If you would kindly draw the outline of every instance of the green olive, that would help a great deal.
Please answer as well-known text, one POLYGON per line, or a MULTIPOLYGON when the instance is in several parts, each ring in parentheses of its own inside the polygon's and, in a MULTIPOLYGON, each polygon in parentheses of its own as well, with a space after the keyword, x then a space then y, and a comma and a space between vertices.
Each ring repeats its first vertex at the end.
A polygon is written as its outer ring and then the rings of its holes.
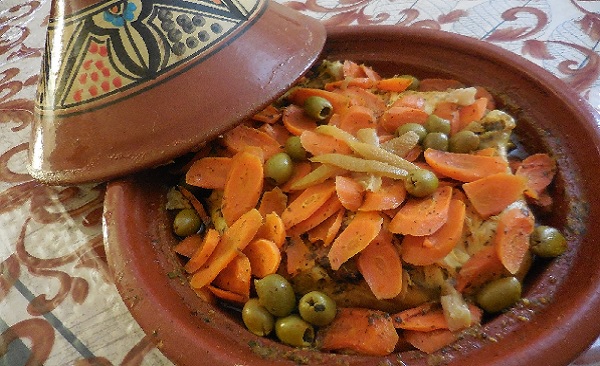
POLYGON ((296 299, 294 291, 289 281, 279 274, 270 274, 261 279, 258 279, 254 281, 256 291, 261 305, 265 307, 272 315, 279 317, 284 317, 290 314, 296 307, 296 299))
POLYGON ((516 277, 505 277, 491 281, 484 286, 476 295, 476 301, 482 309, 490 313, 495 313, 505 309, 515 304, 521 297, 522 285, 516 277))
POLYGON ((448 135, 441 132, 429 132, 425 137, 422 143, 424 149, 431 148, 437 150, 444 151, 448 151, 449 142, 448 135))
POLYGON ((266 162, 265 165, 265 169, 264 173, 266 177, 271 178, 278 184, 284 183, 292 176, 293 170, 293 163, 291 157, 286 153, 283 152, 272 155, 266 162))
POLYGON ((245 325, 251 332, 259 336, 266 336, 274 329, 275 319, 271 313, 266 308, 262 306, 257 298, 252 298, 245 303, 242 309, 242 318, 245 325))
POLYGON ((313 326, 296 314, 293 314, 288 316, 277 319, 275 323, 275 330, 277 338, 284 343, 296 347, 307 347, 311 346, 315 338, 315 334, 313 326))
POLYGON ((444 134, 449 135, 451 130, 451 125, 449 120, 440 117, 432 114, 428 116, 425 122, 424 126, 428 133, 435 132, 440 132, 444 134))
POLYGON ((305 100, 304 105, 304 110, 307 115, 319 121, 325 120, 332 114, 333 110, 332 104, 326 99, 318 96, 310 96, 305 100))
POLYGON ((426 169, 414 169, 416 170, 410 171, 404 182, 405 184, 406 191, 410 194, 417 197, 424 197, 429 195, 436 191, 439 185, 439 181, 436 175, 432 172, 426 169))
POLYGON ((173 230, 176 235, 183 237, 197 233, 201 227, 201 220, 197 213, 194 209, 181 209, 176 215, 173 222, 173 230))
POLYGON ((477 149, 479 145, 480 139, 478 135, 472 131, 463 130, 450 137, 449 142, 449 150, 453 152, 460 153, 467 153, 477 149))
POLYGON ((421 143, 427 134, 427 131, 424 126, 418 123, 408 123, 401 125, 397 130, 397 136, 401 136, 410 131, 415 132, 419 137, 419 143, 421 143))
POLYGON ((556 257, 564 253, 567 249, 567 243, 566 239, 560 231, 553 227, 541 225, 535 228, 530 238, 531 251, 535 254, 542 257, 556 257))
POLYGON ((300 161, 306 159, 306 151, 302 145, 301 140, 299 136, 291 136, 286 140, 285 147, 285 152, 294 160, 300 161))
POLYGON ((302 318, 303 319, 312 324, 318 326, 323 326, 332 322, 336 315, 337 310, 335 301, 333 300, 327 295, 319 291, 311 291, 303 296, 299 301, 298 308, 299 313, 302 318))

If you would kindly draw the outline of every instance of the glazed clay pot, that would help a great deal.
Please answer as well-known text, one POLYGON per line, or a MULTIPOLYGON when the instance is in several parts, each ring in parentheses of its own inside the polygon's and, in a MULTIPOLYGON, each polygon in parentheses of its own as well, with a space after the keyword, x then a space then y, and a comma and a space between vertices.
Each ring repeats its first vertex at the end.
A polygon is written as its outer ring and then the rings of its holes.
POLYGON ((599 116, 563 83, 540 68, 505 51, 472 39, 431 30, 390 27, 330 28, 323 56, 335 60, 349 59, 370 65, 383 75, 412 74, 418 77, 450 77, 471 85, 484 86, 494 94, 500 107, 516 116, 519 124, 516 131, 528 152, 547 151, 557 159, 559 171, 551 193, 554 201, 553 211, 542 217, 544 221, 559 228, 565 233, 569 243, 568 252, 551 261, 537 260, 524 286, 524 302, 503 314, 485 322, 481 329, 467 334, 454 344, 430 355, 415 351, 395 353, 383 358, 323 353, 315 350, 297 350, 254 335, 245 329, 238 315, 199 299, 188 285, 180 261, 171 248, 176 242, 165 207, 167 184, 163 183, 165 175, 157 170, 110 183, 107 190, 104 219, 108 260, 120 292, 134 317, 167 357, 177 365, 192 366, 202 357, 203 364, 218 365, 373 365, 423 365, 552 366, 567 365, 600 334, 600 322, 596 319, 600 309, 600 273, 597 269, 600 258, 600 227, 592 219, 600 216, 600 187, 597 183, 597 168, 600 164, 599 116))
POLYGON ((164 1, 130 0, 126 1, 54 0, 49 21, 46 50, 38 92, 29 158, 29 171, 34 178, 49 184, 70 184, 105 180, 158 165, 197 148, 205 141, 228 129, 289 88, 313 63, 321 51, 325 38, 324 26, 317 21, 270 0, 164 1))

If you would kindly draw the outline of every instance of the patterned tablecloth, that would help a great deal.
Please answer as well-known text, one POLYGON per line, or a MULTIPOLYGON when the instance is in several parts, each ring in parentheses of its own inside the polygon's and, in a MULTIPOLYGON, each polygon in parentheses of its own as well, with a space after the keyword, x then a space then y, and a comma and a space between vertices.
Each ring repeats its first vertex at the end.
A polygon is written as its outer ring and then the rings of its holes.
MULTIPOLYGON (((173 365, 151 343, 129 313, 110 278, 104 256, 101 227, 104 184, 72 187, 49 187, 32 180, 25 168, 35 94, 51 0, 0 0, 0 365, 173 365)), ((440 29, 481 39, 507 49, 540 65, 562 79, 600 112, 600 0, 299 0, 281 2, 331 25, 391 25, 440 29)), ((576 365, 600 365, 600 340, 573 364, 576 365)))

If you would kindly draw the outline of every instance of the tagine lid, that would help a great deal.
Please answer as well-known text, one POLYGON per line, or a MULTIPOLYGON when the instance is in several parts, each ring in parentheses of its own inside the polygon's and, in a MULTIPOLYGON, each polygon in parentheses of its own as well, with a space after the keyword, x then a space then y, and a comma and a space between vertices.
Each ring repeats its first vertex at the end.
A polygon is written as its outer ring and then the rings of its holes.
POLYGON ((179 156, 197 149, 206 141, 233 127, 285 92, 314 64, 322 50, 327 35, 321 22, 270 0, 143 0, 79 1, 53 0, 35 108, 35 116, 30 145, 28 168, 31 175, 44 183, 61 185, 103 181, 166 163, 179 156))

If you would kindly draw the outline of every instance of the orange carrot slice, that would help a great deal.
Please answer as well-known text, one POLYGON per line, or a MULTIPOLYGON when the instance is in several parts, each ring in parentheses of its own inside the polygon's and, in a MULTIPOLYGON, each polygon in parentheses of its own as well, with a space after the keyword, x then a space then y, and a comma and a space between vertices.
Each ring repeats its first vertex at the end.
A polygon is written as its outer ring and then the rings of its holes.
POLYGON ((311 186, 307 188, 294 200, 286 208, 281 215, 285 228, 288 229, 297 224, 307 219, 319 209, 331 196, 335 191, 335 187, 333 181, 326 181, 326 182, 311 186))
POLYGON ((388 231, 382 230, 376 238, 363 250, 359 254, 357 258, 357 267, 377 299, 389 299, 394 298, 401 293, 403 286, 403 276, 402 263, 398 251, 393 243, 393 235, 388 231))
MULTIPOLYGON (((386 104, 383 99, 383 98, 367 89, 350 86, 346 88, 337 89, 332 92, 342 95, 350 99, 350 105, 357 105, 369 108, 373 113, 375 117, 379 117, 383 112, 386 108, 386 104)), ((346 110, 343 110, 338 113, 343 116, 346 110)))
POLYGON ((202 267, 190 278, 190 285, 195 288, 201 288, 213 281, 222 269, 226 267, 229 262, 233 260, 239 251, 243 250, 251 241, 263 223, 263 219, 257 209, 252 209, 245 213, 226 230, 218 244, 202 267))
POLYGON ((230 291, 222 289, 212 285, 208 285, 204 287, 199 289, 194 289, 201 298, 207 296, 203 292, 204 289, 206 289, 213 295, 220 299, 225 301, 232 302, 242 305, 246 302, 249 298, 243 295, 230 291))
POLYGON ((432 114, 449 121, 451 127, 450 136, 457 132, 461 129, 459 117, 459 111, 460 107, 457 103, 446 101, 442 101, 437 103, 435 108, 432 114))
POLYGON ((390 354, 394 349, 399 339, 398 334, 392 323, 391 319, 388 314, 380 311, 363 308, 340 308, 336 317, 330 325, 320 331, 322 339, 321 348, 324 350, 357 352, 364 355, 383 356, 390 354))
POLYGON ((265 191, 262 196, 259 207, 259 211, 261 215, 265 216, 270 213, 275 213, 281 216, 281 214, 287 205, 287 195, 282 191, 280 187, 276 187, 269 191, 265 191))
POLYGON ((223 189, 227 175, 230 169, 232 159, 228 157, 205 157, 194 162, 187 172, 186 175, 186 183, 195 186, 210 189, 223 189))
POLYGON ((297 275, 314 267, 315 263, 314 255, 304 240, 298 236, 292 236, 285 247, 286 265, 287 273, 292 277, 297 275))
POLYGON ((451 79, 437 78, 425 78, 420 80, 418 91, 446 91, 450 89, 455 89, 464 87, 464 84, 456 80, 451 79))
POLYGON ((281 253, 277 244, 270 240, 260 238, 253 241, 244 248, 243 252, 247 257, 250 263, 251 273, 258 278, 262 278, 277 271, 281 262, 281 253))
POLYGON ((331 136, 307 130, 300 135, 301 144, 307 152, 313 155, 319 155, 329 153, 335 153, 350 154, 352 151, 350 147, 343 141, 331 136))
POLYGON ((283 123, 286 128, 292 135, 299 136, 305 131, 313 131, 317 125, 316 120, 310 117, 305 113, 303 108, 293 104, 291 104, 285 108, 282 119, 283 123))
POLYGON ((381 126, 389 133, 393 133, 401 126, 407 123, 413 123, 424 124, 428 116, 427 112, 417 108, 404 106, 398 106, 390 108, 384 112, 380 120, 381 126))
POLYGON ((507 206, 521 197, 526 187, 526 178, 508 173, 497 173, 468 183, 464 183, 462 187, 469 200, 479 214, 484 218, 497 214, 504 210, 507 206))
POLYGON ((333 241, 337 235, 341 227, 342 221, 345 213, 345 209, 340 209, 337 213, 331 216, 316 227, 310 230, 308 234, 309 241, 313 243, 320 240, 323 244, 323 246, 329 246, 333 241))
POLYGON ((389 179, 385 179, 385 183, 376 191, 369 191, 365 192, 363 204, 357 209, 360 211, 383 211, 395 209, 403 203, 406 197, 406 191, 403 182, 389 179))
POLYGON ((470 182, 493 174, 506 172, 508 168, 508 162, 499 156, 489 156, 473 154, 447 152, 433 149, 427 149, 424 153, 426 161, 436 173, 442 174, 444 176, 464 182, 470 182))
POLYGON ((235 154, 243 151, 248 147, 259 147, 264 153, 264 158, 267 159, 273 155, 282 151, 283 150, 279 142, 268 134, 264 132, 246 125, 240 125, 226 132, 223 136, 223 144, 227 147, 235 154))
POLYGON ((459 337, 459 332, 453 332, 447 329, 438 329, 427 332, 421 331, 403 330, 403 336, 407 342, 417 349, 427 354, 431 354, 455 342, 459 337))
POLYGON ((188 262, 183 266, 187 273, 194 273, 201 267, 204 265, 218 244, 221 238, 219 232, 214 229, 209 229, 202 239, 200 235, 194 235, 186 237, 182 242, 188 241, 199 242, 198 247, 188 262))
POLYGON ((417 236, 421 236, 430 235, 438 230, 447 221, 449 208, 452 195, 452 187, 448 186, 444 186, 438 188, 431 196, 419 199, 415 198, 409 199, 393 218, 389 226, 389 230, 394 233, 417 236))
POLYGON ((499 259, 506 269, 512 274, 517 273, 529 249, 529 238, 534 228, 534 219, 533 214, 524 204, 512 206, 500 214, 494 242, 499 259))
POLYGON ((525 190, 525 194, 535 199, 538 199, 540 195, 552 181, 556 172, 556 162, 547 154, 540 153, 531 155, 524 159, 516 170, 515 175, 525 177, 527 180, 527 189, 525 190))
POLYGON ((332 269, 336 270, 349 259, 363 250, 378 235, 382 227, 383 219, 378 212, 358 212, 343 231, 337 237, 332 244, 328 256, 329 261, 332 269))
POLYGON ((178 189, 180 192, 191 204, 202 221, 206 224, 210 223, 210 218, 204 207, 204 205, 197 199, 195 195, 190 192, 189 190, 182 186, 178 186, 178 189))
POLYGON ((346 176, 337 176, 335 179, 335 183, 336 193, 342 205, 347 209, 352 211, 356 211, 362 204, 365 191, 364 187, 358 182, 354 179, 346 176))
POLYGON ((294 184, 311 172, 312 168, 311 164, 308 162, 301 162, 294 164, 293 173, 289 180, 279 187, 284 192, 289 192, 294 184))
POLYGON ((462 266, 457 276, 457 279, 455 287, 459 292, 468 292, 479 287, 485 283, 502 275, 505 271, 504 265, 503 265, 498 256, 495 246, 486 246, 471 256, 469 260, 462 266))
POLYGON ((336 195, 332 195, 326 202, 309 217, 306 219, 288 229, 287 233, 289 236, 300 235, 312 229, 317 226, 337 212, 343 207, 336 195))
POLYGON ((366 128, 375 128, 375 118, 372 110, 366 107, 358 105, 350 106, 347 111, 341 116, 338 126, 341 129, 354 135, 355 135, 358 130, 366 128))
POLYGON ((423 331, 430 331, 438 329, 448 329, 448 324, 445 317, 440 303, 436 302, 427 302, 415 307, 404 310, 391 316, 394 326, 401 329, 423 331))
POLYGON ((467 126, 468 124, 472 122, 481 120, 487 112, 488 100, 487 98, 482 97, 475 100, 475 102, 469 105, 461 107, 459 115, 460 126, 460 130, 467 126))
POLYGON ((408 94, 404 93, 390 106, 393 107, 402 106, 406 107, 410 107, 423 110, 425 105, 425 99, 422 95, 416 94, 408 94))
POLYGON ((256 238, 260 238, 265 239, 272 241, 280 248, 284 244, 286 237, 286 232, 283 221, 277 213, 273 212, 264 215, 264 223, 256 234, 256 238))
POLYGON ((390 78, 386 78, 382 79, 377 82, 376 86, 379 90, 397 92, 402 92, 406 90, 413 82, 412 78, 406 77, 394 77, 390 78))
POLYGON ((183 239, 172 248, 177 253, 185 257, 190 258, 193 256, 196 251, 202 244, 202 238, 199 234, 195 234, 186 237, 183 239))
POLYGON ((451 252, 461 238, 463 230, 465 215, 465 205, 461 200, 451 199, 448 211, 448 218, 445 224, 438 230, 434 233, 428 236, 416 236, 406 235, 403 239, 401 246, 402 258, 405 262, 415 265, 424 266, 433 264, 442 259, 451 252))
POLYGON ((251 264, 248 258, 243 254, 238 252, 236 255, 218 275, 212 282, 215 287, 241 295, 246 299, 248 299, 250 295, 251 277, 251 264))
POLYGON ((225 183, 221 208, 223 216, 229 226, 246 212, 257 206, 262 190, 264 178, 263 177, 263 162, 255 155, 244 151, 237 154, 233 157, 231 167, 225 183))
POLYGON ((274 105, 270 104, 261 111, 255 114, 252 118, 253 120, 269 124, 273 124, 277 122, 281 117, 281 112, 274 105))
POLYGON ((325 90, 331 91, 337 88, 356 87, 367 89, 374 87, 376 85, 376 81, 370 78, 366 77, 355 77, 357 78, 352 78, 341 80, 329 82, 324 85, 325 90))

